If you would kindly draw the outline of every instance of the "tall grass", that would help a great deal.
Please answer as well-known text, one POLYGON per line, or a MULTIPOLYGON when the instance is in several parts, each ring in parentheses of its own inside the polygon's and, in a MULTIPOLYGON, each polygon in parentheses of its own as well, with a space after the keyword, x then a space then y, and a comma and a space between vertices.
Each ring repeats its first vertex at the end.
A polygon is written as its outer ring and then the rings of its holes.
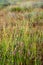
MULTIPOLYGON (((40 20, 42 23, 43 19, 42 21, 43 17, 43 14, 42 13, 37 15, 36 14, 32 15, 30 13, 28 16, 30 15, 30 18, 29 16, 27 20, 24 18, 21 22, 20 20, 16 21, 15 26, 11 26, 13 25, 10 23, 7 28, 6 28, 4 24, 3 27, 3 28, 0 34, 2 35, 0 39, 1 39, 0 42, 0 65, 43 65, 43 58, 42 60, 43 54, 43 49, 42 51, 43 45, 42 47, 43 43, 43 32, 42 25, 41 27, 38 23, 40 23, 40 20), (36 15, 36 17, 33 16, 36 15), (35 23, 36 21, 37 23, 37 24, 35 23)), ((20 11, 20 9, 16 9, 19 11, 20 11)), ((9 21, 11 22, 13 20, 9 21)))

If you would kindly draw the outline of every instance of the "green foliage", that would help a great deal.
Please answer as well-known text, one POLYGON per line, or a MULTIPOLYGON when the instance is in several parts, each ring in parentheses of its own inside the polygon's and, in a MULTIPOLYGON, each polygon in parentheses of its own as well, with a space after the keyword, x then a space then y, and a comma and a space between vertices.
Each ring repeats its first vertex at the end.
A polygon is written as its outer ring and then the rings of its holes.
POLYGON ((23 10, 19 7, 14 7, 16 8, 11 8, 11 12, 18 11, 19 12, 23 10))

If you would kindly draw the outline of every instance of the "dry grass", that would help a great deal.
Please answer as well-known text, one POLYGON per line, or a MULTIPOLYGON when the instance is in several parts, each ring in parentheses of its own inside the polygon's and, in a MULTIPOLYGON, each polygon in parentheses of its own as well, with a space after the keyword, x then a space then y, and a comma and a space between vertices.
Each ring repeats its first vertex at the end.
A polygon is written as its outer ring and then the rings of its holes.
POLYGON ((24 12, 18 11, 20 12, 16 11, 11 12, 11 11, 7 9, 9 8, 6 9, 0 10, 0 64, 3 65, 43 65, 43 9, 41 8, 36 8, 31 11, 32 12, 28 11, 22 11, 24 12))

